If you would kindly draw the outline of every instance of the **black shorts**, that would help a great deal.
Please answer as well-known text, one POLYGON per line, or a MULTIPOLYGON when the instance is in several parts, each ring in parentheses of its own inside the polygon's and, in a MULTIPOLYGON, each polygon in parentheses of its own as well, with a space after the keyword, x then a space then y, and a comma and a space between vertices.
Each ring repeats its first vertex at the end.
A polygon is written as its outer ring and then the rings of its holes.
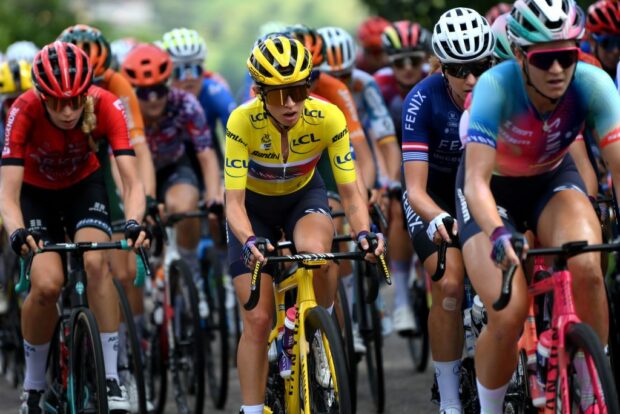
MULTIPOLYGON (((402 195, 402 202, 405 214, 405 219, 407 226, 407 230, 412 241, 415 252, 422 263, 429 257, 438 251, 438 246, 429 239, 426 232, 429 223, 425 221, 415 212, 408 199, 407 190, 402 195)), ((431 190, 427 189, 427 193, 440 208, 449 214, 454 217, 455 213, 450 207, 452 203, 433 193, 431 190)), ((459 248, 458 244, 451 244, 449 247, 459 248)))
MULTIPOLYGON (((319 213, 331 218, 327 198, 327 194, 325 186, 319 174, 315 172, 311 180, 301 189, 293 193, 280 196, 265 196, 246 189, 245 196, 245 206, 254 234, 258 237, 268 238, 273 245, 281 239, 282 232, 287 240, 292 240, 293 232, 297 222, 305 215, 313 213, 319 213)), ((227 224, 228 260, 232 277, 251 272, 245 265, 241 259, 242 247, 245 240, 240 242, 229 229, 227 224)), ((263 268, 263 272, 274 276, 274 265, 268 265, 263 268)), ((226 219, 231 220, 231 216, 226 219)))
POLYGON ((43 240, 54 243, 65 243, 65 233, 72 241, 78 229, 90 227, 98 229, 110 236, 112 234, 106 189, 102 169, 98 170, 80 182, 68 188, 57 190, 44 189, 24 183, 21 190, 21 208, 26 228, 30 231, 35 231, 40 234, 43 240))
POLYGON ((159 202, 164 202, 166 193, 171 186, 182 183, 191 185, 198 189, 199 185, 197 177, 193 170, 190 162, 185 155, 173 164, 158 169, 156 173, 157 198, 159 202))
MULTIPOLYGON (((526 177, 514 177, 492 176, 490 184, 497 206, 498 212, 505 226, 512 231, 524 232, 528 230, 535 232, 540 215, 547 204, 556 193, 566 190, 576 190, 587 194, 584 184, 571 156, 567 154, 557 168, 539 175, 526 177)), ((460 239, 462 245, 470 238, 480 232, 480 228, 471 215, 464 194, 465 157, 463 154, 457 175, 456 203, 457 207, 457 220, 461 224, 460 239)))

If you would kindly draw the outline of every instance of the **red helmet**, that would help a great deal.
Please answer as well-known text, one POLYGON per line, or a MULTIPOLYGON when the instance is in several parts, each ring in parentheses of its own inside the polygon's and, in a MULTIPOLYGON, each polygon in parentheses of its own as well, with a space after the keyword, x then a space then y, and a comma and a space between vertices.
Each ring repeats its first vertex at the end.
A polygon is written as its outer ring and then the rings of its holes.
POLYGON ((367 19, 359 26, 357 35, 360 45, 364 48, 376 48, 378 49, 382 47, 381 39, 381 35, 386 27, 390 25, 390 22, 382 17, 378 16, 374 16, 367 19))
POLYGON ((505 3, 498 3, 498 4, 490 8, 485 15, 486 20, 488 21, 489 25, 492 25, 496 18, 503 14, 508 13, 512 10, 512 5, 505 3))
POLYGON ((143 87, 150 86, 166 82, 172 73, 173 63, 169 54, 165 51, 153 44, 140 44, 132 49, 126 57, 121 67, 121 71, 127 78, 133 86, 143 87))
POLYGON ((90 62, 93 67, 94 76, 99 77, 103 75, 106 69, 110 68, 112 53, 111 55, 110 45, 103 35, 100 30, 90 26, 82 24, 79 24, 69 27, 64 30, 59 37, 58 40, 65 42, 72 43, 76 45, 88 55, 90 62))
POLYGON ((403 20, 391 24, 385 28, 381 37, 382 39, 383 48, 388 55, 392 55, 405 52, 420 51, 427 52, 431 50, 431 40, 432 36, 430 32, 422 27, 418 23, 403 20))
POLYGON ((604 0, 599 0, 588 8, 586 25, 586 29, 590 34, 605 35, 616 35, 620 34, 620 3, 616 1, 604 0))
POLYGON ((92 80, 93 69, 86 55, 83 51, 73 44, 57 41, 46 46, 35 56, 32 69, 32 73, 35 86, 42 94, 62 99, 76 97, 84 94, 91 84, 92 80))

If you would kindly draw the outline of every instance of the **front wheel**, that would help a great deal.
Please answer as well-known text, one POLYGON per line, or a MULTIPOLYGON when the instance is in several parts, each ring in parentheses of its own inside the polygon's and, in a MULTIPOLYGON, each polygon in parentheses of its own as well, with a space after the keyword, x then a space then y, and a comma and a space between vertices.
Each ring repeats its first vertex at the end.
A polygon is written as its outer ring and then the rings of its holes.
POLYGON ((346 362, 338 332, 329 314, 324 308, 317 306, 308 311, 304 319, 305 333, 305 338, 307 342, 308 356, 301 356, 301 370, 300 393, 302 408, 307 399, 312 413, 339 413, 348 414, 352 413, 346 362))
POLYGON ((600 341, 591 327, 583 323, 577 323, 570 326, 567 331, 565 351, 567 359, 567 379, 558 378, 556 412, 577 413, 585 412, 614 413, 620 413, 620 407, 610 367, 605 355, 600 341))
POLYGON ((428 322, 429 308, 428 310, 426 287, 423 279, 418 278, 414 282, 410 290, 410 303, 416 324, 416 328, 412 334, 407 337, 409 351, 414 367, 417 372, 424 372, 428 364, 430 350, 429 341, 428 322))
POLYGON ((108 413, 108 407, 105 368, 99 330, 92 312, 88 309, 77 309, 72 315, 70 324, 71 330, 69 357, 69 378, 68 383, 69 403, 71 407, 70 413, 108 413))

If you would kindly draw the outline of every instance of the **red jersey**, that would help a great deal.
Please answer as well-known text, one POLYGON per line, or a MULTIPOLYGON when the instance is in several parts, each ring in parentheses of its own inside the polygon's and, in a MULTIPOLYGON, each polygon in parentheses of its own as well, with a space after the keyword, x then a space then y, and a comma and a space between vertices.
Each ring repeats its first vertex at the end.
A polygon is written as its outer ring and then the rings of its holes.
MULTIPOLYGON (((81 120, 72 130, 63 130, 53 125, 47 114, 42 101, 32 89, 20 96, 10 108, 6 123, 5 144, 2 155, 2 166, 13 165, 24 166, 24 183, 47 189, 61 189, 69 187, 79 182, 97 170, 100 166, 95 153, 90 148, 87 135, 80 130, 81 120)), ((135 155, 130 143, 125 114, 124 105, 114 94, 96 86, 91 86, 86 94, 94 98, 94 111, 97 118, 96 128, 91 134, 94 141, 105 139, 109 142, 115 156, 124 155, 135 155)))

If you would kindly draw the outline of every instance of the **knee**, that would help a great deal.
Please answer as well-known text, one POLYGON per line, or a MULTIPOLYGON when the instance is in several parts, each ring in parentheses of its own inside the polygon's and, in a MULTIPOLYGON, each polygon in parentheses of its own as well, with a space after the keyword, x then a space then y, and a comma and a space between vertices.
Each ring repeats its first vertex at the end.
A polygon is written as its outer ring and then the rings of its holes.
POLYGON ((52 275, 49 273, 45 279, 32 284, 32 289, 30 294, 35 302, 40 306, 44 307, 53 306, 56 302, 60 294, 62 288, 64 277, 62 274, 52 275))
POLYGON ((250 312, 245 313, 244 320, 244 335, 246 339, 252 342, 264 344, 268 342, 270 333, 272 326, 272 313, 259 308, 256 308, 250 312))
POLYGON ((326 245, 318 240, 314 239, 312 240, 304 240, 303 244, 297 246, 298 252, 303 253, 320 253, 329 252, 331 246, 326 245))
POLYGON ((508 343, 517 342, 523 328, 524 323, 527 316, 527 301, 518 304, 514 301, 509 306, 509 307, 499 312, 488 312, 489 318, 487 329, 497 342, 501 342, 508 343))
POLYGON ((584 291, 594 291, 603 287, 603 277, 600 262, 597 255, 588 254, 575 257, 570 263, 569 268, 573 276, 574 286, 576 287, 575 291, 579 292, 584 291))
POLYGON ((444 277, 438 284, 439 297, 437 303, 444 311, 455 312, 460 310, 463 296, 463 284, 462 280, 457 280, 454 277, 450 278, 444 277))
POLYGON ((101 282, 106 275, 109 275, 109 272, 105 272, 105 266, 107 265, 105 261, 105 256, 102 254, 92 254, 84 258, 84 268, 89 279, 89 284, 96 284, 101 282))

